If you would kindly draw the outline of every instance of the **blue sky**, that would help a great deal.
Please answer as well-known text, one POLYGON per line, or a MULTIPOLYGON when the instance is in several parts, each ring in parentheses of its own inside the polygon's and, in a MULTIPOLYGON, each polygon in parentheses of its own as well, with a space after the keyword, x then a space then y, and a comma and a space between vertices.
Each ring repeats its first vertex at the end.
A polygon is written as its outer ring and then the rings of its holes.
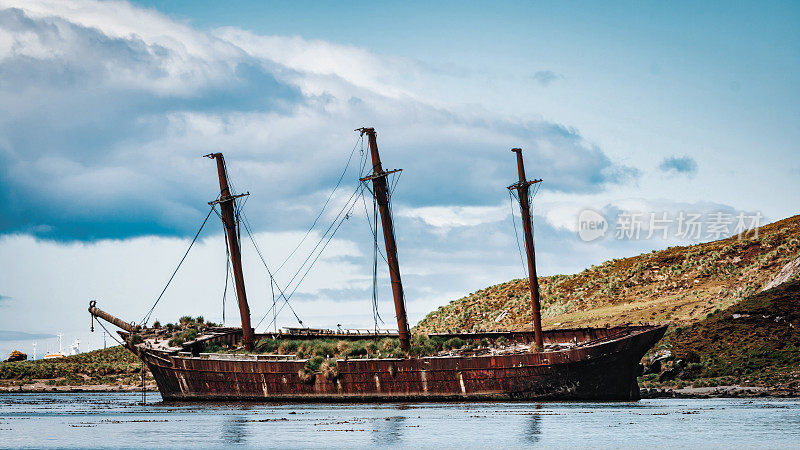
MULTIPOLYGON (((798 176, 797 152, 800 92, 795 87, 800 79, 800 33, 796 26, 800 7, 794 2, 581 2, 493 2, 490 8, 479 2, 407 2, 393 4, 368 2, 298 4, 294 2, 242 2, 235 8, 215 2, 138 2, 205 29, 235 25, 262 34, 294 35, 365 48, 377 53, 396 55, 419 61, 431 70, 430 78, 443 77, 420 95, 453 103, 481 105, 514 117, 538 117, 573 128, 621 160, 632 158, 640 165, 657 165, 666 153, 690 154, 705 164, 705 170, 720 191, 714 200, 747 202, 748 208, 764 208, 771 187, 766 183, 747 183, 749 189, 741 189, 741 180, 753 178, 752 156, 767 148, 770 156, 760 169, 788 185, 798 176), (539 72, 556 76, 548 86, 537 86, 534 77, 539 72)), ((670 188, 690 196, 696 186, 674 186, 672 180, 643 187, 652 195, 670 188)), ((776 217, 794 214, 793 207, 778 199, 768 204, 776 217)))
MULTIPOLYGON (((591 207, 612 221, 621 210, 676 214, 682 211, 761 214, 767 222, 796 214, 800 187, 798 93, 800 50, 796 3, 595 2, 591 3, 471 2, 171 2, 1 1, 0 17, 0 202, 0 330, 55 334, 63 327, 68 340, 85 334, 85 304, 92 298, 131 321, 148 309, 206 213, 206 202, 216 196, 213 165, 199 155, 224 151, 236 186, 253 193, 246 209, 269 262, 276 267, 300 239, 330 193, 357 138, 354 127, 376 126, 385 166, 405 168, 394 199, 401 258, 412 323, 440 305, 484 286, 522 276, 505 187, 516 178, 512 147, 524 147, 529 176, 546 179, 536 199, 537 261, 543 274, 574 272, 604 260, 694 241, 668 239, 580 241, 575 231, 579 211, 591 207)), ((361 217, 348 221, 299 291, 293 303, 309 325, 370 326, 370 235, 361 217)), ((219 321, 224 259, 218 222, 211 224, 155 315, 164 322, 190 312, 219 321)), ((254 314, 263 313, 268 288, 253 250, 244 248, 254 314)), ((331 203, 334 214, 358 176, 351 170, 331 203)), ((390 293, 382 290, 382 313, 392 325, 390 293)), ((301 260, 289 260, 282 284, 301 260)), ((279 325, 296 325, 289 315, 279 325)))

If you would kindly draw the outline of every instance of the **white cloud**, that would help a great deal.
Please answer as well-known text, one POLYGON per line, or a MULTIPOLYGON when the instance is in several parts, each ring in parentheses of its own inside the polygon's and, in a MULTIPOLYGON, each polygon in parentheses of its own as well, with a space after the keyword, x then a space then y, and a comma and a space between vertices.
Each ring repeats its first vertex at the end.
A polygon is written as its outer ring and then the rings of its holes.
MULTIPOLYGON (((263 36, 229 27, 206 33, 157 13, 120 2, 5 1, 3 10, 0 25, 8 50, 0 56, 6 78, 0 109, 9 115, 0 122, 6 157, 4 163, 15 185, 35 192, 33 181, 46 177, 56 184, 63 173, 40 170, 36 158, 61 157, 65 168, 81 174, 97 165, 122 164, 139 179, 152 178, 138 184, 129 177, 117 178, 116 202, 176 195, 161 188, 166 174, 183 173, 182 182, 170 191, 198 192, 188 172, 197 170, 197 155, 214 149, 248 155, 247 166, 273 165, 271 174, 308 172, 309 167, 324 171, 353 139, 352 128, 373 124, 399 150, 416 160, 429 159, 413 186, 422 192, 444 176, 432 177, 426 171, 460 172, 470 176, 458 178, 452 187, 481 197, 497 178, 495 158, 486 150, 529 144, 529 156, 538 159, 545 174, 558 174, 552 187, 569 191, 583 190, 618 181, 625 168, 615 165, 598 149, 573 130, 544 122, 520 122, 475 109, 468 110, 432 106, 406 80, 424 77, 425 68, 408 59, 375 54, 359 48, 297 37, 263 36), (153 187, 153 192, 140 192, 141 185, 153 187)), ((41 186, 39 202, 51 203, 48 192, 56 192, 55 186, 41 186)), ((281 175, 277 178, 286 189, 299 187, 299 183, 286 185, 281 175)), ((175 223, 161 223, 160 228, 180 227, 175 223)), ((90 196, 97 192, 77 183, 90 196)), ((450 197, 463 202, 463 195, 450 197)))
POLYGON ((455 227, 466 227, 502 221, 509 215, 509 208, 505 206, 490 207, 464 206, 430 206, 432 207, 406 208, 397 211, 401 217, 416 218, 435 228, 441 228, 445 230, 455 227))
MULTIPOLYGON (((365 125, 377 127, 385 168, 405 168, 394 198, 412 322, 424 315, 430 305, 517 275, 515 245, 504 188, 516 177, 511 147, 522 145, 551 190, 586 193, 617 182, 626 171, 575 130, 547 122, 501 116, 480 108, 464 109, 430 102, 419 87, 430 74, 415 61, 300 37, 262 36, 230 27, 208 33, 154 11, 117 1, 0 1, 0 190, 4 208, 0 215, 0 294, 14 298, 5 302, 0 328, 15 324, 27 330, 54 332, 63 326, 83 323, 86 302, 98 298, 113 313, 138 320, 150 305, 185 248, 186 240, 169 236, 190 236, 205 215, 206 202, 217 195, 214 165, 199 156, 212 151, 224 151, 236 188, 253 192, 246 209, 274 266, 292 249, 328 195, 357 136, 352 129, 365 125), (59 240, 37 240, 32 234, 59 240)), ((370 234, 347 224, 300 288, 294 304, 303 318, 349 316, 351 326, 369 326, 368 296, 371 285, 370 234)), ((192 312, 218 321, 224 267, 222 241, 218 236, 201 241, 156 313, 164 321, 192 312)), ((270 288, 253 253, 245 253, 248 285, 254 312, 263 310, 270 288)), ((323 219, 330 220, 356 183, 356 171, 351 171, 323 219)), ((278 277, 283 284, 320 236, 313 234, 278 277)), ((561 260, 543 265, 551 271, 568 270, 580 263, 561 260)), ((383 300, 390 299, 384 274, 379 274, 383 300)))
POLYGON ((214 35, 225 41, 235 45, 254 57, 275 62, 295 71, 301 75, 294 79, 304 87, 304 92, 310 95, 320 95, 335 88, 328 76, 339 78, 356 87, 363 88, 390 98, 410 97, 417 98, 414 93, 401 86, 411 73, 422 70, 416 62, 405 58, 380 56, 358 47, 334 44, 319 40, 307 40, 297 36, 260 36, 251 32, 231 27, 224 27, 214 31, 214 35), (307 75, 321 75, 325 77, 311 77, 307 75))

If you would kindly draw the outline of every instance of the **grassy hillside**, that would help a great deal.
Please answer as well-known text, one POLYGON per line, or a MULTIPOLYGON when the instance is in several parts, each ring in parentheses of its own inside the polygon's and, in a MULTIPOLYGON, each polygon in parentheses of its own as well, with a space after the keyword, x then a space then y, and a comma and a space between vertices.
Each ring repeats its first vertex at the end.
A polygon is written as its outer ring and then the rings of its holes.
POLYGON ((0 362, 0 386, 17 386, 34 384, 38 382, 53 386, 141 384, 141 363, 130 351, 118 346, 57 359, 13 362, 0 362))
POLYGON ((800 280, 795 280, 768 291, 756 294, 725 310, 715 312, 697 323, 686 327, 677 327, 660 342, 657 349, 669 349, 674 356, 664 363, 664 372, 643 376, 644 385, 675 384, 679 385, 687 383, 703 386, 725 384, 751 384, 774 385, 780 383, 792 383, 800 389, 800 280))
MULTIPOLYGON (((715 311, 724 309, 759 291, 788 263, 800 255, 800 215, 761 227, 758 237, 750 235, 740 241, 736 237, 692 246, 676 247, 628 258, 611 260, 573 275, 558 275, 540 278, 543 323, 544 328, 591 326, 645 322, 669 322, 678 326, 691 324, 701 320, 715 311)), ((450 303, 429 314, 413 330, 417 333, 440 332, 455 330, 527 329, 532 327, 528 281, 518 279, 486 288, 450 303)))

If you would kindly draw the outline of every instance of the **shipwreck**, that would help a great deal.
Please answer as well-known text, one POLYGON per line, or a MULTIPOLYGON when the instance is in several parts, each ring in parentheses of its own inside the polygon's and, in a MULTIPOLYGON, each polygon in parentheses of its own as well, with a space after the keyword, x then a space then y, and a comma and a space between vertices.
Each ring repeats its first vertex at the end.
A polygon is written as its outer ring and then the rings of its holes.
MULTIPOLYGON (((518 198, 521 212, 529 278, 533 322, 531 330, 440 333, 429 337, 444 339, 458 338, 467 342, 502 342, 506 345, 424 355, 414 350, 406 314, 404 293, 391 210, 389 175, 399 171, 383 170, 374 128, 357 129, 368 140, 370 168, 359 181, 374 197, 376 229, 379 217, 398 327, 396 331, 360 331, 317 329, 302 327, 257 334, 252 325, 241 261, 240 238, 242 225, 237 204, 246 194, 236 194, 231 187, 222 153, 206 155, 216 162, 220 188, 219 197, 210 204, 224 224, 228 255, 242 327, 209 326, 180 343, 171 338, 173 333, 160 326, 148 326, 146 319, 138 324, 126 322, 98 308, 95 301, 90 302, 89 311, 93 320, 101 319, 118 327, 125 346, 147 365, 164 400, 244 400, 294 402, 389 401, 444 401, 566 399, 627 401, 639 399, 640 358, 665 334, 666 325, 651 325, 542 330, 530 207, 530 187, 540 181, 526 179, 521 149, 515 148, 519 180, 508 187, 518 198), (264 340, 331 339, 384 339, 388 337, 399 339, 400 354, 359 358, 327 358, 325 368, 309 366, 310 356, 254 353, 256 343, 264 340), (210 345, 219 351, 206 352, 210 345)), ((373 233, 377 245, 377 228, 373 233)))

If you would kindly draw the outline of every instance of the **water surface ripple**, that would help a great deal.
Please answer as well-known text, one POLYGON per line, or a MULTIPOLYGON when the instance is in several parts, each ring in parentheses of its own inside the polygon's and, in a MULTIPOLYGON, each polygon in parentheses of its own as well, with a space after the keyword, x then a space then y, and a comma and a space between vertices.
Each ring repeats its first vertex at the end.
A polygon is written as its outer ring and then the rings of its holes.
POLYGON ((348 447, 507 448, 525 446, 558 447, 680 447, 685 448, 800 447, 800 399, 656 399, 625 403, 564 402, 560 403, 422 403, 343 404, 186 403, 161 402, 158 394, 148 393, 148 404, 140 405, 141 394, 91 393, 49 394, 0 394, 0 447, 218 447, 341 448, 348 447))

